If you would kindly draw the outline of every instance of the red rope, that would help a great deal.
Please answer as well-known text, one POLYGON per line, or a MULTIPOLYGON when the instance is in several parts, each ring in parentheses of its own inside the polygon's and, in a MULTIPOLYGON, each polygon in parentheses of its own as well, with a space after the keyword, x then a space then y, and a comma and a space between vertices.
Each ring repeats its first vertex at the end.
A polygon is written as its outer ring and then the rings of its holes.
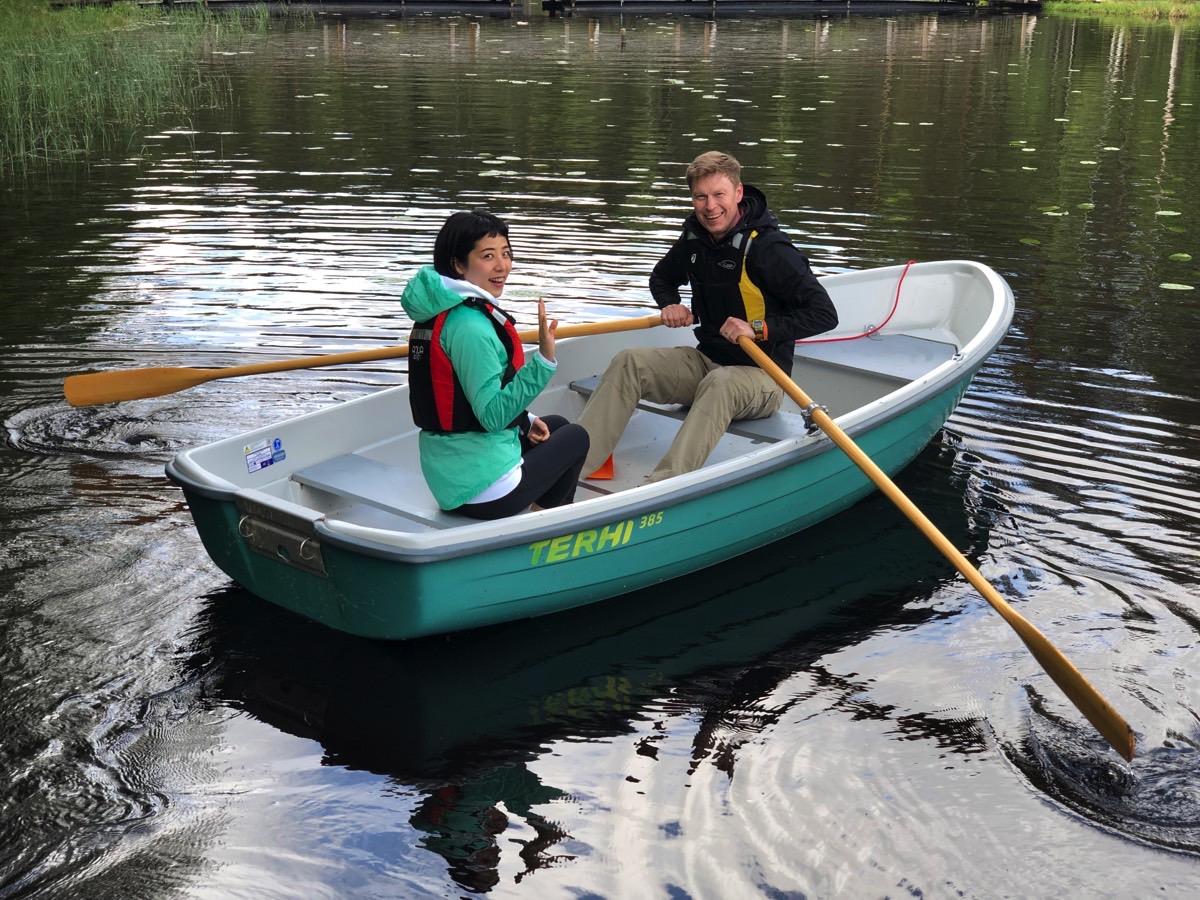
POLYGON ((910 260, 904 268, 899 279, 892 308, 883 322, 867 331, 860 334, 833 338, 813 338, 796 340, 796 343, 813 343, 836 342, 861 339, 869 336, 881 330, 893 316, 898 306, 901 287, 909 268, 914 264, 915 260, 910 260))

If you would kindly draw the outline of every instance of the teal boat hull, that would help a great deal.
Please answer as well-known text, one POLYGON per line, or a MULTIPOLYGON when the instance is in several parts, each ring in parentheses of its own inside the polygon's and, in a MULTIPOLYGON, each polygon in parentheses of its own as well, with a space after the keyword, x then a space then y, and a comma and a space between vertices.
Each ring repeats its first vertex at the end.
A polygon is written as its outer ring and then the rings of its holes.
MULTIPOLYGON (((381 639, 408 639, 548 614, 624 594, 747 554, 764 545, 817 524, 845 510, 875 488, 847 456, 832 445, 824 453, 667 507, 631 514, 594 527, 468 555, 429 562, 410 562, 382 547, 371 547, 323 533, 322 541, 327 577, 319 577, 251 551, 237 536, 240 513, 232 499, 211 498, 181 482, 206 551, 222 570, 253 594, 343 632, 381 639)), ((889 477, 898 473, 926 447, 950 415, 969 385, 969 377, 919 406, 854 439, 889 477)), ((754 566, 752 554, 743 563, 754 566)))

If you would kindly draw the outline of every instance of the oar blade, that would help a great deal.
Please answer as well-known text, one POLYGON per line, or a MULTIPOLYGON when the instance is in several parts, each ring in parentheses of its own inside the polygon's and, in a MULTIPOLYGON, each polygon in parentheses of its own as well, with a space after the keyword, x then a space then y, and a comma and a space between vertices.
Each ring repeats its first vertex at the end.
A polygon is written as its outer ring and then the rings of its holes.
POLYGON ((1123 718, 1084 677, 1066 657, 1035 627, 1022 619, 1025 627, 1015 629, 1025 645, 1066 696, 1106 740, 1113 749, 1128 761, 1132 761, 1136 751, 1136 737, 1134 731, 1123 718))
POLYGON ((191 368, 147 368, 139 369, 89 373, 69 376, 64 382, 64 395, 70 406, 79 407, 155 397, 191 388, 220 376, 217 371, 191 368))

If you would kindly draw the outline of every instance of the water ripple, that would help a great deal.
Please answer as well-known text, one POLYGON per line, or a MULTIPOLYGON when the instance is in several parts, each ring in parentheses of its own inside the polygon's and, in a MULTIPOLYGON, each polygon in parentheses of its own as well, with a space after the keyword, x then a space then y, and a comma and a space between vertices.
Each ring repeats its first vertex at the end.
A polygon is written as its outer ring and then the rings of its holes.
POLYGON ((10 446, 25 452, 49 455, 72 454, 119 458, 163 457, 176 452, 187 444, 188 436, 180 423, 167 417, 146 416, 130 411, 129 406, 70 408, 60 404, 23 410, 5 421, 10 446))
POLYGON ((1031 693, 1031 730, 1024 748, 1005 747, 1008 756, 1044 793, 1114 832, 1163 848, 1200 853, 1200 719, 1194 710, 1185 708, 1184 732, 1175 732, 1172 738, 1137 757, 1130 765, 1105 752, 1103 742, 1081 732, 1049 713, 1036 693, 1031 693))

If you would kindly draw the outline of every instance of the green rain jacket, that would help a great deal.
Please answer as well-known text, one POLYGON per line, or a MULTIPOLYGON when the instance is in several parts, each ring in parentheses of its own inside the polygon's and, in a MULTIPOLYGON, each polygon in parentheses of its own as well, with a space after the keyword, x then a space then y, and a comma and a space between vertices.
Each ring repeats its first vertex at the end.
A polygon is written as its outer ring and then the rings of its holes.
POLYGON ((506 427, 547 387, 555 368, 538 353, 530 354, 510 382, 502 388, 501 379, 508 361, 507 352, 484 313, 461 304, 463 296, 475 295, 495 304, 495 298, 470 283, 444 278, 430 266, 423 267, 406 286, 401 299, 402 309, 415 322, 423 322, 448 309, 441 335, 441 344, 476 416, 486 430, 440 434, 421 430, 419 444, 422 474, 441 509, 454 510, 488 488, 521 462, 519 429, 506 427))

